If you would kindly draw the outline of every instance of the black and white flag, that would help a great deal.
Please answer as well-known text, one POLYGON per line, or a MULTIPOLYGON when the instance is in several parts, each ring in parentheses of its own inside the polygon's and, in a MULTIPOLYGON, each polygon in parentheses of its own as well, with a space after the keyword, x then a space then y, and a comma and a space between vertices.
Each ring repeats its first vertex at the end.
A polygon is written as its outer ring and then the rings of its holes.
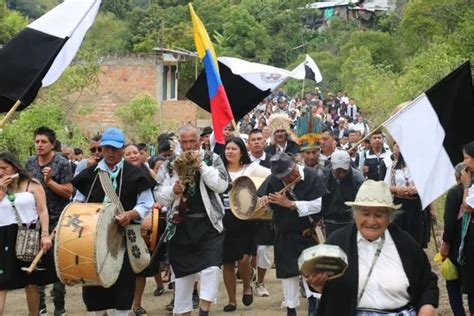
POLYGON ((424 208, 445 192, 456 183, 454 173, 454 166, 463 160, 462 147, 474 139, 474 134, 472 130, 472 119, 474 115, 473 92, 470 62, 466 62, 424 93, 419 96, 384 123, 389 132, 397 142, 408 166, 424 208))
POLYGON ((0 49, 0 112, 8 112, 18 99, 23 103, 17 110, 24 109, 34 100, 40 88, 54 83, 61 75, 73 59, 81 44, 86 33, 93 23, 98 12, 101 0, 66 0, 27 26, 0 49))
MULTIPOLYGON (((317 82, 321 81, 322 77, 316 64, 307 54, 306 59, 292 71, 267 65, 251 62, 236 58, 228 57, 219 57, 218 60, 220 76, 230 104, 235 120, 240 120, 244 115, 248 113, 275 89, 289 79, 303 80, 308 78, 317 82)), ((187 93, 186 97, 204 109, 210 112, 210 104, 207 89, 206 73, 202 71, 193 85, 187 93)))

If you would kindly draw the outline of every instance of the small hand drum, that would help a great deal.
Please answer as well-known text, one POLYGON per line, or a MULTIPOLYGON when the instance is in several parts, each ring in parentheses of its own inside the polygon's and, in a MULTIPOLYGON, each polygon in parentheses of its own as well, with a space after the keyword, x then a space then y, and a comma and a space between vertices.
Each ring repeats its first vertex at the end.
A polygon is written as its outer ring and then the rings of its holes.
POLYGON ((298 258, 298 265, 300 272, 304 275, 310 275, 317 272, 322 273, 328 273, 328 279, 333 279, 342 275, 347 268, 348 262, 346 253, 338 246, 333 245, 321 244, 305 249, 298 258))

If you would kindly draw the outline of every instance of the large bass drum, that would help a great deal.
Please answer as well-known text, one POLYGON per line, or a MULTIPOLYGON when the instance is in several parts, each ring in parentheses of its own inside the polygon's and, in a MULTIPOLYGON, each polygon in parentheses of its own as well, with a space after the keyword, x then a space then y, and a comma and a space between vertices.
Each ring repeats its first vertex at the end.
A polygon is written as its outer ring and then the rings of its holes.
POLYGON ((114 217, 118 214, 118 209, 114 204, 90 203, 70 203, 64 210, 59 220, 54 251, 56 271, 59 278, 65 285, 101 286, 106 288, 112 286, 118 278, 124 260, 125 248, 124 230, 117 223, 114 217))

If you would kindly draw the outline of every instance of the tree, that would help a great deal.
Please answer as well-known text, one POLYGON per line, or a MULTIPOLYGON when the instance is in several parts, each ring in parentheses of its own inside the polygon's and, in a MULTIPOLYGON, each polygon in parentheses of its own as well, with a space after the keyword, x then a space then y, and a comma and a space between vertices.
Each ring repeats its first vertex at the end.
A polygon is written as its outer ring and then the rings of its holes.
POLYGON ((128 103, 117 107, 115 113, 123 122, 124 130, 125 134, 135 143, 141 142, 148 143, 153 143, 159 130, 159 126, 156 122, 156 118, 158 105, 155 98, 154 98, 146 94, 144 95, 139 95, 134 98, 128 103))
POLYGON ((8 10, 4 1, 5 0, 0 0, 0 45, 4 44, 20 31, 28 25, 28 19, 20 13, 16 11, 12 11, 8 10))
POLYGON ((86 35, 86 36, 82 45, 83 49, 95 51, 99 55, 103 55, 121 53, 125 53, 130 50, 129 35, 129 24, 126 22, 117 18, 113 13, 107 12, 99 12, 93 25, 86 35))
POLYGON ((357 31, 352 33, 350 41, 342 47, 342 53, 344 57, 348 57, 351 49, 355 47, 364 47, 369 50, 373 59, 373 63, 388 66, 392 66, 395 71, 399 71, 401 68, 401 59, 395 39, 390 34, 378 31, 366 30, 364 31, 357 31))

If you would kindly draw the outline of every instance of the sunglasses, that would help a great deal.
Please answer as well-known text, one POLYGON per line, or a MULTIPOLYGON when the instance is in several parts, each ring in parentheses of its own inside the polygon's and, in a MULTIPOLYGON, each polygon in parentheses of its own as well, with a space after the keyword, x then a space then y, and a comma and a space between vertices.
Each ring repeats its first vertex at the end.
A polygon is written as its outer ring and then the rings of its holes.
POLYGON ((100 147, 92 147, 91 149, 90 147, 90 152, 92 153, 101 152, 102 150, 102 148, 100 147))

